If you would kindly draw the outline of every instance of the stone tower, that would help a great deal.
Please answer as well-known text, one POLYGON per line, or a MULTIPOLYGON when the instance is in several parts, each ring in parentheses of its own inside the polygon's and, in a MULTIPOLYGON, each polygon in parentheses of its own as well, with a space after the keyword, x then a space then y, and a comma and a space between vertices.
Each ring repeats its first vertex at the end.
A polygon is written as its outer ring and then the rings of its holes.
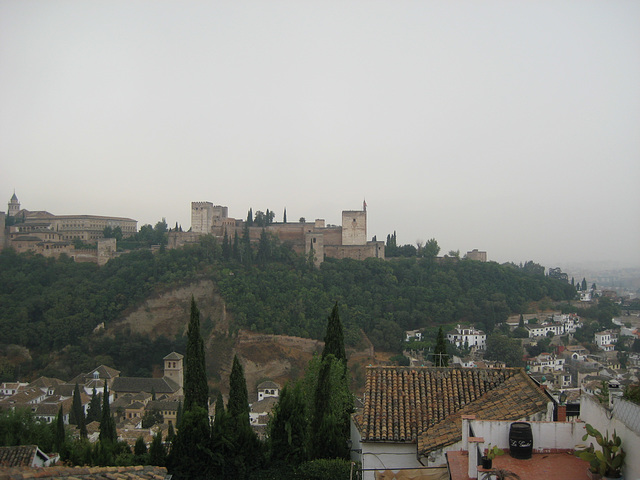
POLYGON ((13 217, 17 215, 20 210, 20 203, 15 193, 14 191, 14 193, 10 200, 8 204, 8 209, 7 216, 13 217))
POLYGON ((164 377, 168 378, 174 381, 179 385, 181 390, 183 387, 184 377, 184 373, 183 360, 184 356, 176 352, 172 352, 164 358, 164 377))
POLYGON ((342 245, 365 245, 367 242, 367 225, 366 210, 360 211, 342 211, 342 245))

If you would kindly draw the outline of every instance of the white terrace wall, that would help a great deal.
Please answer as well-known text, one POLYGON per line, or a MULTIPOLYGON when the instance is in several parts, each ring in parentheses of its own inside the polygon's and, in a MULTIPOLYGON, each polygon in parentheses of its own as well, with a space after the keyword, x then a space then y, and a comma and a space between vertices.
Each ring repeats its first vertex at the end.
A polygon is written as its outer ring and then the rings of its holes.
MULTIPOLYGON (((537 453, 550 453, 561 451, 573 450, 576 445, 583 443, 581 439, 585 432, 584 423, 576 422, 564 422, 532 421, 527 423, 531 425, 533 441, 533 450, 537 453)), ((514 421, 467 420, 476 438, 481 436, 484 440, 483 448, 487 448, 489 444, 497 446, 502 449, 509 449, 508 441, 510 426, 514 421)))
MULTIPOLYGON (((625 458, 625 466, 623 470, 623 477, 628 480, 640 480, 640 424, 640 406, 619 398, 613 398, 613 410, 601 404, 592 395, 584 394, 580 398, 581 406, 580 419, 597 429, 604 434, 608 431, 610 435, 615 430, 622 440, 622 447, 627 454, 625 458)), ((594 438, 589 438, 586 443, 592 442, 595 444, 594 438)))

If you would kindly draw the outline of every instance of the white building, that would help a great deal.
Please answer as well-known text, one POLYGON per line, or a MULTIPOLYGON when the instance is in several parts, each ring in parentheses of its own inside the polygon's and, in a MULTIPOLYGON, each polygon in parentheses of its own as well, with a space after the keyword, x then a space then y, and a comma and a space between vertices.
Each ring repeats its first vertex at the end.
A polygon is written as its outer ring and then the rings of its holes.
POLYGON ((595 333, 594 338, 594 342, 600 350, 607 351, 613 351, 614 349, 613 341, 612 336, 612 332, 607 330, 608 331, 599 332, 595 333))
POLYGON ((477 330, 472 327, 461 327, 459 324, 456 329, 447 333, 447 340, 458 348, 465 347, 465 346, 473 349, 486 350, 486 335, 483 331, 477 330))
POLYGON ((532 373, 544 373, 552 371, 563 371, 565 363, 565 359, 548 353, 542 353, 528 362, 532 373))
POLYGON ((560 335, 565 334, 564 325, 560 323, 549 323, 547 324, 529 324, 525 326, 529 333, 529 338, 539 337, 543 336, 547 336, 550 331, 555 335, 560 335))
POLYGON ((408 342, 412 339, 416 340, 417 341, 422 341, 423 339, 423 335, 421 331, 419 330, 414 330, 410 331, 405 331, 405 341, 408 342))

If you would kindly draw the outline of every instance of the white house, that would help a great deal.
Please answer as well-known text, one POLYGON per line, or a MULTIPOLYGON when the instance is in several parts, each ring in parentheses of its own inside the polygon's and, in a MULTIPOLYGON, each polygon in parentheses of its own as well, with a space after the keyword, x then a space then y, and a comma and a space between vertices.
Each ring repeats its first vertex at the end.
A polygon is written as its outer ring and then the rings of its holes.
POLYGON ((473 349, 483 350, 486 349, 486 334, 482 331, 476 329, 472 327, 462 327, 458 324, 457 328, 447 333, 447 340, 459 348, 467 346, 473 349))
POLYGON ((613 351, 614 347, 612 339, 612 332, 607 330, 606 331, 600 332, 595 333, 594 338, 594 342, 598 347, 600 349, 604 351, 613 351))
POLYGON ((422 341, 423 339, 423 335, 421 331, 419 330, 414 330, 410 331, 405 331, 405 341, 408 342, 412 339, 416 340, 417 341, 422 341))
POLYGON ((277 383, 270 381, 264 381, 258 385, 257 389, 258 395, 258 402, 266 398, 270 397, 279 398, 279 393, 280 387, 277 383))
POLYGON ((565 364, 565 359, 552 354, 546 353, 542 353, 528 362, 530 369, 531 373, 543 373, 553 371, 563 371, 565 364))

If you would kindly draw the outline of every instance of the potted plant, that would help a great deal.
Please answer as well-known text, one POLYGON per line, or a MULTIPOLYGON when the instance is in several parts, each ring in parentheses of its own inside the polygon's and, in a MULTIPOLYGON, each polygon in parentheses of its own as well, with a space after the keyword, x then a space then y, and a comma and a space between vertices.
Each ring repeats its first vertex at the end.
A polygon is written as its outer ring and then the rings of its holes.
POLYGON ((621 472, 626 454, 621 446, 622 440, 617 435, 614 429, 613 435, 610 438, 607 430, 605 437, 596 429, 589 424, 585 426, 587 432, 582 439, 584 442, 590 436, 596 439, 597 444, 600 446, 601 450, 596 451, 593 444, 586 448, 574 453, 579 457, 589 462, 590 466, 589 468, 590 472, 598 474, 605 478, 614 479, 621 478, 621 472))
POLYGON ((482 462, 482 467, 487 470, 492 468, 492 461, 496 456, 504 454, 504 451, 494 445, 493 448, 490 443, 486 454, 481 458, 482 462))

